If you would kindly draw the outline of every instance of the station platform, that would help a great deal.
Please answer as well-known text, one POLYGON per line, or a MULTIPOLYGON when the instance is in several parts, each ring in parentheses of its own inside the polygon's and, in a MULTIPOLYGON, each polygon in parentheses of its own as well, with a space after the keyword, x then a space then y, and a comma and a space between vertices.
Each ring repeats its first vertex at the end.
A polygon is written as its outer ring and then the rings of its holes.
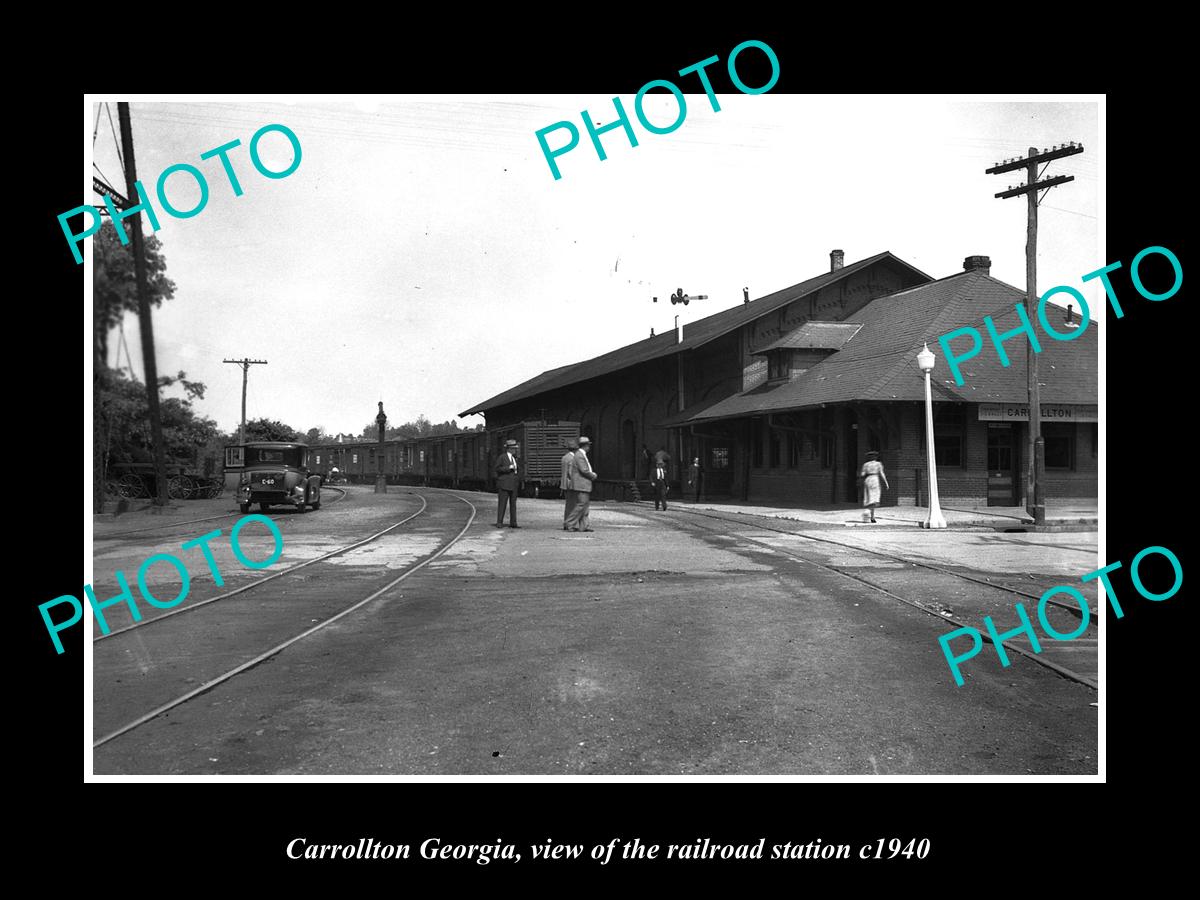
MULTIPOLYGON (((861 506, 848 504, 829 505, 803 508, 745 503, 735 501, 703 500, 698 503, 686 500, 671 499, 680 507, 788 519, 814 525, 876 529, 886 527, 919 528, 928 515, 927 507, 905 506, 882 507, 876 510, 877 525, 864 520, 870 517, 861 506)), ((942 506, 943 515, 949 528, 981 528, 992 530, 1016 529, 1044 531, 1095 531, 1098 527, 1098 508, 1095 502, 1072 501, 1059 505, 1047 504, 1046 525, 1036 527, 1024 507, 964 507, 942 506)))

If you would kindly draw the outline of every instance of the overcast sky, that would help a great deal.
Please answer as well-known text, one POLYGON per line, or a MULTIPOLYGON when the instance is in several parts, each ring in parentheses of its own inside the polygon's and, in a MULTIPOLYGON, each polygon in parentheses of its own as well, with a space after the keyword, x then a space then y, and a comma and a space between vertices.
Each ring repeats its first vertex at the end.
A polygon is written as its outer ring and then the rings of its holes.
MULTIPOLYGON (((270 361, 250 370, 247 416, 279 419, 296 428, 357 433, 372 417, 381 398, 393 425, 424 415, 439 422, 549 368, 586 359, 673 327, 741 303, 743 285, 754 299, 828 270, 830 249, 844 249, 847 264, 887 249, 935 278, 955 273, 969 254, 990 255, 994 276, 1023 289, 1026 200, 992 198, 1021 175, 985 176, 984 168, 1034 147, 1081 141, 1087 152, 1052 164, 1045 175, 1074 174, 1076 181, 1050 191, 1040 209, 1038 288, 1074 285, 1101 311, 1102 291, 1079 276, 1100 267, 1098 190, 1102 155, 1096 102, 988 102, 906 97, 832 97, 718 94, 721 110, 714 112, 703 94, 689 96, 686 120, 670 135, 651 135, 633 118, 639 145, 632 149, 620 128, 601 136, 609 159, 599 161, 582 126, 581 109, 603 124, 615 118, 611 95, 443 99, 371 98, 339 102, 133 102, 131 109, 138 171, 149 192, 163 168, 185 161, 209 177, 209 204, 193 218, 173 219, 156 206, 168 272, 178 290, 154 317, 160 373, 185 372, 209 387, 196 409, 232 430, 240 417, 241 370, 221 359, 247 356, 270 361), (291 127, 303 147, 300 167, 285 179, 269 180, 253 170, 246 145, 257 128, 274 122, 291 127), (559 120, 572 120, 582 132, 579 147, 557 159, 563 178, 554 181, 534 133, 559 120), (236 138, 243 144, 229 155, 245 193, 235 198, 217 159, 201 162, 199 154, 236 138), (673 307, 668 298, 676 286, 711 299, 673 307)), ((100 103, 94 162, 114 186, 124 186, 106 109, 100 103)), ((260 144, 266 166, 283 170, 291 156, 287 139, 272 133, 260 144)), ((172 175, 167 196, 179 209, 194 207, 199 193, 187 175, 172 175)), ((650 121, 666 125, 678 112, 667 94, 645 104, 650 121)), ((124 325, 136 375, 143 377, 136 315, 124 325)), ((548 138, 555 147, 567 138, 561 130, 548 138)), ((632 118, 634 98, 621 96, 632 118)))

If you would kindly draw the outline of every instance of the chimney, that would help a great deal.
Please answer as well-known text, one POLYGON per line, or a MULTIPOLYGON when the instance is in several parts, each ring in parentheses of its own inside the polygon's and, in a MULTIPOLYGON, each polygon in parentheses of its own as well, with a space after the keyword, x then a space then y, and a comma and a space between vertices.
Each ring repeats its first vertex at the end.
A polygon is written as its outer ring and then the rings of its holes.
POLYGON ((842 249, 836 249, 830 252, 831 266, 830 272, 836 271, 844 267, 844 254, 842 249))
POLYGON ((653 326, 650 330, 650 336, 652 339, 655 335, 655 334, 653 326))
POLYGON ((1066 324, 1073 324, 1073 304, 1068 304, 1066 312, 1065 320, 1066 324))
POLYGON ((683 342, 683 325, 679 321, 679 317, 678 314, 675 318, 676 332, 676 343, 679 344, 683 342))
POLYGON ((748 293, 748 287, 744 287, 743 289, 744 305, 750 303, 748 293))
POLYGON ((991 262, 990 257, 982 255, 973 255, 965 258, 963 264, 964 271, 978 271, 987 276, 990 272, 990 268, 991 262))

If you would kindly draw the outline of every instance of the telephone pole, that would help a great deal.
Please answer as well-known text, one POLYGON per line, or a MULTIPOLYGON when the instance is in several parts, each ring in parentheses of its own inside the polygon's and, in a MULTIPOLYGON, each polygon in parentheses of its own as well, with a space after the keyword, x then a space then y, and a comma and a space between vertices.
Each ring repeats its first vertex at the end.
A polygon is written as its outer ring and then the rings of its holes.
MULTIPOLYGON (((1083 153, 1082 144, 1070 143, 1040 151, 1035 147, 1029 147, 1027 157, 1007 160, 985 170, 985 174, 999 174, 1026 169, 1026 183, 995 194, 995 198, 1006 199, 1022 195, 1027 196, 1026 289, 1026 311, 1029 322, 1035 321, 1038 303, 1036 280, 1037 230, 1038 224, 1037 209, 1044 195, 1039 192, 1074 180, 1074 176, 1058 176, 1039 181, 1038 166, 1060 158, 1083 153)), ((1044 458, 1044 439, 1041 433, 1040 410, 1040 389, 1037 356, 1030 341, 1026 346, 1029 408, 1026 477, 1026 509, 1038 526, 1045 523, 1045 507, 1043 489, 1045 477, 1044 458)))
POLYGON ((248 371, 249 365, 256 364, 267 364, 266 360, 254 360, 246 358, 239 360, 223 359, 224 363, 239 364, 243 369, 243 380, 241 410, 241 423, 239 427, 239 444, 244 444, 244 433, 246 421, 246 404, 248 371))
MULTIPOLYGON (((132 215, 131 226, 141 343, 153 449, 155 476, 155 505, 166 505, 168 494, 166 479, 166 463, 159 400, 159 389, 156 363, 141 217, 140 211, 132 215)), ((138 197, 137 178, 129 106, 127 102, 118 102, 119 124, 125 167, 126 193, 128 197, 138 197)), ((123 227, 123 223, 113 223, 118 227, 123 227)))

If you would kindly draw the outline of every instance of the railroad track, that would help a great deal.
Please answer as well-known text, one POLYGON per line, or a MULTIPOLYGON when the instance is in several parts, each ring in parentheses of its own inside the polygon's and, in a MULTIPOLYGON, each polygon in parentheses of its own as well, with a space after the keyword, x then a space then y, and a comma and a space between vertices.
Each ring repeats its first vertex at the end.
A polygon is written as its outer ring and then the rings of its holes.
MULTIPOLYGON (((915 566, 970 582, 1020 595, 1036 602, 1040 601, 1041 595, 1033 594, 1018 588, 969 575, 909 557, 905 557, 873 549, 776 527, 749 520, 745 517, 731 517, 680 507, 680 511, 733 524, 741 524, 818 543, 830 544, 845 549, 915 566)), ((1082 612, 1077 605, 1065 603, 1050 597, 1048 604, 1065 610, 1082 619, 1082 612)), ((1098 612, 1094 607, 1090 607, 1091 622, 1098 622, 1098 612)), ((1061 549, 1082 552, 1074 548, 1052 545, 1061 549)), ((1024 545, 1043 546, 1021 541, 1024 545)))
POLYGON ((424 513, 428 506, 426 498, 420 495, 415 495, 421 500, 422 508, 389 526, 362 539, 329 552, 310 560, 293 565, 255 580, 241 587, 224 592, 215 596, 167 611, 93 637, 93 644, 133 631, 151 626, 171 617, 186 614, 201 608, 259 588, 268 582, 291 575, 301 569, 341 555, 375 541, 424 513))
MULTIPOLYGON (((183 660, 183 668, 173 667, 167 674, 173 682, 191 683, 200 679, 186 677, 189 673, 202 676, 205 663, 223 670, 205 675, 202 683, 159 704, 96 739, 91 747, 98 748, 117 738, 231 680, 379 598, 441 556, 463 537, 476 518, 477 507, 464 497, 448 495, 470 509, 464 525, 452 520, 449 524, 455 532, 448 540, 440 541, 436 549, 407 565, 399 575, 389 578, 380 586, 378 574, 366 576, 371 590, 348 605, 332 599, 325 593, 280 602, 280 613, 264 622, 252 620, 249 615, 239 624, 234 613, 247 611, 241 604, 228 607, 213 631, 205 635, 199 625, 213 615, 193 617, 191 631, 218 646, 210 655, 204 652, 202 642, 183 632, 163 639, 161 647, 147 648, 142 632, 174 615, 192 612, 203 607, 211 612, 215 602, 262 588, 265 584, 296 576, 299 570, 328 562, 331 558, 367 545, 428 511, 430 502, 419 493, 423 508, 375 534, 324 555, 257 580, 241 588, 95 638, 94 643, 120 637, 93 652, 105 654, 114 671, 121 665, 121 652, 149 657, 153 649, 165 669, 183 660), (227 638, 244 643, 246 636, 271 645, 259 653, 252 648, 232 649, 221 646, 227 638), (308 627, 279 641, 287 631, 297 631, 296 621, 311 618, 308 627), (221 656, 242 658, 233 666, 222 668, 234 659, 215 662, 221 656), (182 648, 182 654, 171 656, 171 641, 182 648), (188 670, 188 666, 200 667, 197 671, 188 670)), ((344 569, 334 574, 333 583, 352 583, 344 569)), ((97 680, 101 677, 94 657, 93 670, 97 680)), ((295 586, 295 593, 304 594, 302 582, 295 586)), ((263 600, 268 606, 279 598, 263 600)), ((171 692, 169 684, 162 689, 171 692)))
MULTIPOLYGON (((749 520, 745 517, 734 518, 678 507, 679 511, 729 524, 772 532, 816 543, 831 545, 857 553, 870 555, 923 568, 951 578, 983 586, 1007 594, 1017 594, 1039 602, 1040 596, 971 576, 922 561, 771 526, 749 520)), ((1071 668, 1074 655, 1080 652, 1095 652, 1097 641, 1095 633, 1098 616, 1092 615, 1089 620, 1089 632, 1072 641, 1060 642, 1047 638, 1040 642, 1042 653, 1034 653, 1027 640, 1002 642, 1004 647, 1064 677, 1098 691, 1096 680, 1071 668)), ((839 575, 956 627, 980 627, 960 620, 941 609, 902 596, 858 574, 796 554, 774 544, 740 534, 737 539, 761 546, 775 553, 780 553, 805 565, 839 575)), ((1082 618, 1079 608, 1068 604, 1054 603, 1082 618)), ((717 528, 691 523, 707 533, 721 533, 717 528)), ((983 630, 983 641, 992 643, 990 636, 983 630)))
MULTIPOLYGON (((194 524, 241 516, 239 511, 226 513, 194 519, 168 523, 162 523, 147 527, 103 534, 93 534, 93 542, 114 539, 134 535, 140 535, 150 531, 161 532, 168 531, 194 524)), ((322 499, 322 505, 327 506, 344 498, 347 492, 339 488, 327 486, 322 486, 322 494, 326 491, 337 491, 338 495, 327 502, 322 499)), ((285 521, 292 517, 286 517, 278 521, 285 521)))

